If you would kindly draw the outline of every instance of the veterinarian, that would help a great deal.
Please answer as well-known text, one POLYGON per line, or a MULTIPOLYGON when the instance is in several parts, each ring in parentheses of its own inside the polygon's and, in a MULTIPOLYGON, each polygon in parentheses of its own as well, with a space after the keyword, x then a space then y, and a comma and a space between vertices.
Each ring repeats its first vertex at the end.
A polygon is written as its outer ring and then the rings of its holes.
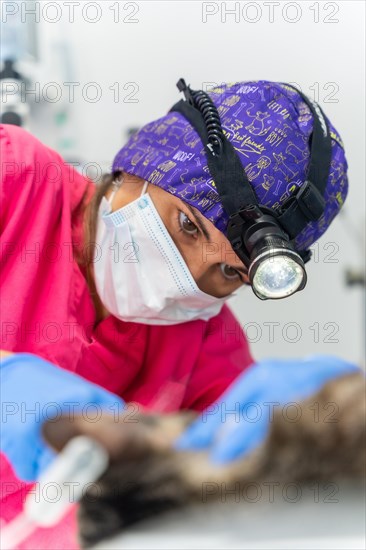
MULTIPOLYGON (((154 411, 209 408, 225 391, 229 404, 264 398, 270 401, 290 400, 315 390, 326 380, 353 368, 343 361, 324 358, 254 363, 242 328, 224 302, 248 284, 260 299, 280 299, 304 290, 309 248, 325 231, 342 206, 348 190, 347 163, 341 137, 318 105, 287 84, 265 81, 230 83, 205 92, 191 89, 181 78, 177 86, 184 96, 161 118, 142 127, 116 154, 111 169, 98 186, 65 163, 59 155, 23 129, 8 125, 1 126, 1 325, 2 455, 3 515, 7 522, 20 511, 24 495, 55 455, 41 440, 41 422, 56 415, 82 411, 95 422, 102 407, 114 414, 130 401, 154 411)), ((216 460, 228 460, 251 448, 265 436, 266 423, 252 424, 250 437, 233 442, 233 437, 223 438, 216 460)), ((198 423, 180 442, 181 449, 212 445, 220 422, 211 414, 210 424, 198 423)), ((70 532, 64 524, 46 535, 49 547, 68 548, 70 532)), ((39 532, 29 542, 30 548, 41 547, 39 532)))

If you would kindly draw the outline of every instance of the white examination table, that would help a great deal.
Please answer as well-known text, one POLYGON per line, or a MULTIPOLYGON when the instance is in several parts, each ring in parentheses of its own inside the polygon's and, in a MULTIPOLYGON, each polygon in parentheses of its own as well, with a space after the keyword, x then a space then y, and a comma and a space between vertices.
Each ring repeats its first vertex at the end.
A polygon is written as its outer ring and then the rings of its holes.
POLYGON ((300 494, 296 487, 288 485, 284 498, 280 489, 274 488, 271 500, 268 487, 263 489, 261 497, 255 503, 256 495, 249 495, 250 502, 245 497, 238 502, 228 496, 227 501, 209 505, 192 507, 185 510, 170 512, 154 520, 148 520, 111 539, 105 541, 94 548, 102 550, 120 549, 125 550, 187 550, 191 549, 230 550, 278 550, 322 550, 349 550, 366 548, 366 521, 365 492, 364 488, 349 485, 339 486, 323 484, 317 484, 319 488, 302 485, 300 494))

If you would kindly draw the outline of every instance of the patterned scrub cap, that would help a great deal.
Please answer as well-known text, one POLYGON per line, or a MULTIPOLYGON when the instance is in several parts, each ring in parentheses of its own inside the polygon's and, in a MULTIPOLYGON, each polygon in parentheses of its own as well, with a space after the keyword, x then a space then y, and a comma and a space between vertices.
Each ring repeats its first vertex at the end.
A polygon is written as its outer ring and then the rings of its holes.
MULTIPOLYGON (((219 113, 224 134, 234 147, 260 204, 276 209, 298 188, 304 184, 309 165, 313 116, 308 106, 294 89, 284 83, 259 80, 223 84, 207 90, 219 113)), ((222 206, 214 181, 209 172, 204 146, 197 132, 180 112, 171 111, 164 116, 144 126, 131 137, 114 158, 112 172, 125 171, 158 186, 196 208, 222 232, 226 235, 228 217, 222 206)), ((347 164, 343 143, 338 132, 326 116, 330 131, 332 150, 330 171, 325 191, 326 208, 319 220, 309 222, 297 236, 294 242, 297 250, 307 250, 325 231, 344 203, 348 189, 347 164)))

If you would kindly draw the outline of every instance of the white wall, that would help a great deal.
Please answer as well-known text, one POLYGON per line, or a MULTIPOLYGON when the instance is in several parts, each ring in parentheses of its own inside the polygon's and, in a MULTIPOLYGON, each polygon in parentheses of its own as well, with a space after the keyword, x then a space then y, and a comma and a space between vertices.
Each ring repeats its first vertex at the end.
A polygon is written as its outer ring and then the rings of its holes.
MULTIPOLYGON (((363 1, 309 2, 236 2, 162 1, 114 2, 105 1, 97 3, 101 12, 98 23, 90 23, 98 14, 91 2, 82 2, 75 10, 75 22, 69 23, 69 8, 58 1, 62 16, 57 26, 43 19, 56 18, 51 10, 39 21, 44 54, 52 64, 52 41, 66 40, 71 55, 73 79, 80 83, 70 112, 75 152, 86 161, 98 162, 107 170, 124 139, 128 126, 140 126, 163 115, 181 97, 175 85, 181 76, 194 88, 200 88, 203 83, 261 79, 295 82, 309 95, 318 101, 341 135, 345 144, 349 168, 350 191, 344 211, 358 232, 363 235, 365 192, 365 54, 364 27, 365 5, 363 1), (90 82, 97 82, 102 92, 102 98, 93 104, 79 91, 90 82), (120 96, 116 103, 110 89, 117 81, 120 86, 120 96), (236 4, 239 9, 238 17, 223 14, 225 9, 234 9, 236 4), (138 102, 127 102, 127 95, 135 89, 139 90, 134 97, 138 102), (203 21, 204 9, 219 12, 203 21), (119 3, 119 23, 113 21, 119 3), (275 15, 270 22, 270 4, 275 15), (314 85, 321 92, 314 96, 314 85)), ((231 302, 234 310, 247 331, 255 356, 298 356, 308 353, 332 353, 359 362, 363 362, 364 338, 362 291, 360 287, 347 289, 344 283, 345 267, 361 268, 364 262, 361 242, 356 243, 349 224, 340 216, 319 242, 318 261, 309 264, 307 289, 292 298, 277 302, 260 302, 249 289, 231 302), (274 331, 274 338, 270 338, 270 325, 274 331)), ((55 137, 45 130, 47 118, 38 120, 34 128, 44 140, 53 146, 55 137)))

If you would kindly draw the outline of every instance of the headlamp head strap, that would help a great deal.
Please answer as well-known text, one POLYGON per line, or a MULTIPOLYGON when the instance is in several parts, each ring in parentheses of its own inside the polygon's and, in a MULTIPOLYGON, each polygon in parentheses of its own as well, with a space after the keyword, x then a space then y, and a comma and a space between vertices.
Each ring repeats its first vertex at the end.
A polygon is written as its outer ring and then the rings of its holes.
POLYGON ((239 205, 258 204, 255 194, 248 180, 240 160, 231 143, 225 136, 221 127, 217 123, 220 119, 218 112, 210 97, 202 91, 195 92, 185 85, 184 79, 180 79, 177 85, 180 90, 185 92, 188 102, 182 99, 174 105, 169 112, 174 111, 180 112, 190 123, 199 135, 204 146, 210 173, 214 181, 223 206, 228 216, 237 213, 239 205), (206 96, 205 106, 202 100, 200 105, 206 107, 202 113, 196 98, 199 92, 199 100, 206 96), (213 126, 215 139, 210 138, 209 133, 213 126))
MULTIPOLYGON (((296 88, 286 83, 284 85, 293 88, 310 108, 314 118, 310 161, 306 183, 276 211, 267 208, 259 204, 239 158, 233 146, 223 133, 218 112, 210 96, 201 90, 193 91, 181 77, 177 84, 179 91, 183 91, 186 98, 173 105, 169 112, 176 111, 181 113, 190 123, 199 135, 204 146, 210 173, 214 181, 224 209, 229 217, 228 237, 237 253, 243 260, 247 258, 241 227, 247 220, 246 210, 254 208, 258 216, 262 211, 266 216, 271 215, 292 241, 309 221, 318 220, 324 211, 325 205, 324 194, 329 172, 331 157, 331 141, 329 127, 325 116, 320 107, 296 88)), ((305 261, 311 256, 307 255, 305 261)))
POLYGON ((320 106, 305 95, 296 88, 286 83, 282 83, 287 87, 291 87, 299 94, 310 109, 313 115, 313 131, 311 137, 311 146, 310 161, 306 180, 297 193, 286 200, 279 210, 277 219, 292 240, 296 237, 309 221, 315 221, 319 219, 323 213, 325 208, 325 202, 324 195, 330 169, 332 150, 330 132, 328 122, 320 106))

